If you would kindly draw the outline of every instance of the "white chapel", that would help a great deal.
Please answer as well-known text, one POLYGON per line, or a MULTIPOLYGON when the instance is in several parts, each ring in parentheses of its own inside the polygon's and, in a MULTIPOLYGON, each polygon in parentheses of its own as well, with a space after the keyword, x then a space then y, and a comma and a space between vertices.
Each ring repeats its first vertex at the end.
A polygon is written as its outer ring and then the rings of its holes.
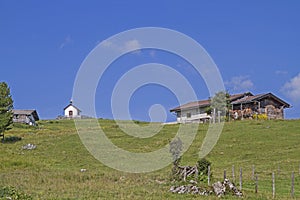
POLYGON ((67 105, 64 109, 64 117, 69 118, 79 118, 81 117, 80 112, 81 114, 81 110, 75 106, 73 104, 72 99, 69 104, 70 105, 67 105))

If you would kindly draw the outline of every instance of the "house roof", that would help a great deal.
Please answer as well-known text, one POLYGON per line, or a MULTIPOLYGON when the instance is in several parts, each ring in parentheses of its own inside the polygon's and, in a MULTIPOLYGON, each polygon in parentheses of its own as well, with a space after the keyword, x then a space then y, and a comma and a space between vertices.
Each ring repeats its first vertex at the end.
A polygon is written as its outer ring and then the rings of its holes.
POLYGON ((231 102, 231 104, 235 105, 234 104, 249 103, 254 101, 258 99, 264 95, 266 94, 260 94, 258 95, 248 96, 244 96, 244 97, 231 102))
MULTIPOLYGON (((188 103, 177 107, 170 110, 170 112, 174 112, 182 110, 186 110, 195 108, 199 108, 206 107, 210 106, 210 99, 206 100, 203 100, 191 102, 188 103)), ((230 101, 231 102, 248 95, 253 95, 252 93, 248 92, 245 93, 237 94, 230 95, 229 99, 230 101)))
MULTIPOLYGON (((277 97, 271 93, 260 94, 258 95, 254 95, 250 92, 245 92, 247 93, 243 93, 230 95, 229 100, 231 104, 235 104, 248 103, 252 102, 265 98, 270 97, 276 100, 281 103, 284 107, 288 108, 291 106, 290 105, 281 99, 277 97)), ((174 108, 169 111, 171 112, 176 112, 182 110, 187 110, 195 108, 201 108, 210 106, 210 99, 206 100, 202 100, 193 102, 190 102, 174 108)))
POLYGON ((246 96, 240 99, 234 100, 236 101, 234 101, 230 103, 234 105, 237 104, 243 104, 250 103, 261 100, 261 99, 268 98, 272 98, 279 102, 280 103, 285 107, 287 108, 291 107, 290 104, 289 104, 276 96, 274 94, 270 93, 264 93, 266 94, 262 94, 251 96, 246 96))
POLYGON ((170 112, 172 112, 177 111, 190 109, 197 108, 210 106, 210 100, 200 100, 202 101, 197 101, 188 103, 177 107, 170 110, 170 112))
POLYGON ((12 111, 14 115, 32 115, 37 122, 39 119, 39 117, 36 110, 25 110, 17 109, 13 109, 12 111))
POLYGON ((65 111, 68 107, 72 106, 80 112, 82 111, 77 107, 73 105, 72 100, 64 109, 65 111))
POLYGON ((230 95, 229 99, 230 101, 231 102, 244 97, 247 96, 252 96, 254 95, 250 92, 245 92, 247 93, 243 93, 230 95))

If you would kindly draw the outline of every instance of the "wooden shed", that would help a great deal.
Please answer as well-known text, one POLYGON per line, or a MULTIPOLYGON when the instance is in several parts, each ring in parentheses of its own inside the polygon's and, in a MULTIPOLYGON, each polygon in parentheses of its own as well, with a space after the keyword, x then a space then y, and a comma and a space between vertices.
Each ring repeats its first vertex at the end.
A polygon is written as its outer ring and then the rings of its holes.
POLYGON ((266 94, 252 95, 248 95, 242 98, 235 101, 231 102, 232 108, 231 112, 233 113, 234 118, 246 118, 253 117, 253 115, 258 114, 264 114, 266 115, 268 119, 284 119, 284 108, 288 108, 292 107, 288 103, 271 93, 264 93, 266 94))
POLYGON ((22 110, 14 109, 13 112, 13 122, 18 123, 22 123, 35 126, 37 125, 36 122, 37 121, 39 120, 39 117, 36 110, 22 110))

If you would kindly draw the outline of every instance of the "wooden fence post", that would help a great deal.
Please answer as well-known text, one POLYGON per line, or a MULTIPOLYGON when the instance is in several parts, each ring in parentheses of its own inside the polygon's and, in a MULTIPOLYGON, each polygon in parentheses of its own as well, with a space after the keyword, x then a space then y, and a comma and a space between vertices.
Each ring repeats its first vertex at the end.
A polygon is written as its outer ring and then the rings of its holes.
POLYGON ((255 179, 255 193, 258 193, 258 176, 256 174, 255 179))
POLYGON ((252 165, 252 180, 256 179, 255 178, 255 165, 252 165))
POLYGON ((291 180, 292 178, 291 185, 291 197, 294 198, 294 182, 295 178, 294 173, 293 171, 292 173, 291 180))
POLYGON ((208 185, 210 185, 210 180, 211 168, 209 164, 208 169, 208 185))
POLYGON ((242 168, 240 168, 239 182, 240 192, 242 189, 242 168))
POLYGON ((232 166, 232 178, 233 184, 235 181, 235 169, 233 164, 232 166))
POLYGON ((273 198, 275 198, 275 174, 273 171, 272 176, 272 190, 273 198))

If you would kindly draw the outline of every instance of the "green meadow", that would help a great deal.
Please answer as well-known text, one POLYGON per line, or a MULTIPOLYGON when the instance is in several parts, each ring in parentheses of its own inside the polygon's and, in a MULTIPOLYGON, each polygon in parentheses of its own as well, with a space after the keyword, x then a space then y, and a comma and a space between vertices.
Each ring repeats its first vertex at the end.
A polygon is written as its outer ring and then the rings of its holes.
MULTIPOLYGON (((14 124, 13 128, 5 133, 6 138, 4 143, 0 143, 0 199, 7 199, 5 195, 6 189, 16 193, 15 199, 21 199, 26 197, 34 199, 220 199, 212 196, 208 197, 183 194, 174 194, 168 191, 174 183, 170 182, 172 164, 158 171, 146 173, 126 173, 109 168, 94 158, 86 149, 82 143, 76 131, 74 120, 41 120, 38 127, 31 127, 20 124, 14 124), (35 150, 25 150, 21 147, 29 143, 37 146, 35 150), (86 169, 83 173, 80 169, 86 169)), ((225 123, 222 134, 216 145, 206 158, 211 162, 212 176, 211 182, 222 181, 225 169, 228 178, 232 180, 232 165, 235 170, 235 185, 239 185, 239 171, 242 167, 243 175, 243 189, 244 199, 272 199, 272 173, 275 173, 276 199, 291 199, 291 173, 295 172, 295 199, 300 199, 300 120, 284 120, 266 121, 247 120, 225 123), (255 182, 252 176, 253 165, 258 179, 258 193, 255 193, 255 182)), ((140 139, 124 134, 113 120, 98 120, 110 141, 119 147, 134 152, 149 152, 165 146, 176 135, 179 125, 165 125, 158 134, 150 138, 140 139)), ((198 132, 192 144, 181 160, 181 165, 195 165, 199 157, 199 150, 208 128, 208 124, 199 124, 198 132)), ((148 126, 143 122, 135 122, 140 126, 148 126)), ((232 196, 227 196, 223 199, 239 199, 232 196)))

